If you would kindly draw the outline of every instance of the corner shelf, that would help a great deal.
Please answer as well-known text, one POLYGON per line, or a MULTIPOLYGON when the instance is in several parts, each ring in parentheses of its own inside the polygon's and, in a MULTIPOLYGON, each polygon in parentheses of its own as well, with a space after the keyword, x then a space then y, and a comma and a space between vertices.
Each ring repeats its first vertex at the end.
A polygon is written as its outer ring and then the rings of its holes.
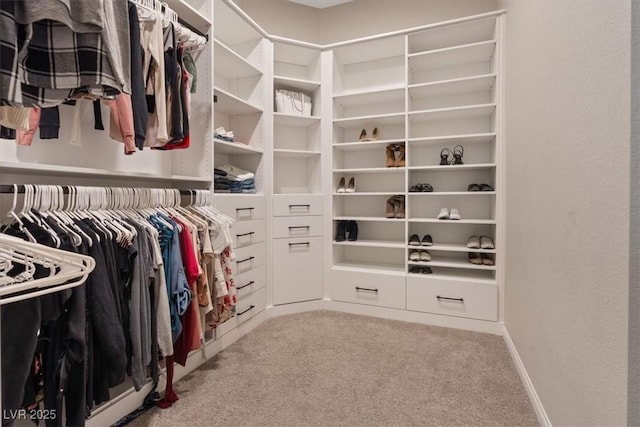
POLYGON ((273 116, 275 125, 279 125, 297 127, 307 127, 316 123, 319 123, 321 117, 313 116, 299 116, 282 113, 276 113, 274 112, 273 116))
POLYGON ((261 148, 251 146, 238 142, 230 142, 214 138, 215 151, 219 153, 234 155, 253 154, 263 154, 263 149, 261 148))
POLYGON ((283 87, 295 89, 305 92, 311 93, 318 89, 322 84, 318 81, 294 78, 277 75, 274 78, 274 87, 278 88, 283 87))
POLYGON ((216 73, 230 79, 237 79, 254 76, 260 76, 264 73, 254 65, 233 50, 221 41, 214 38, 214 52, 216 73))
POLYGON ((230 114, 240 114, 263 113, 263 109, 222 89, 214 87, 214 96, 217 97, 217 101, 214 105, 214 108, 218 111, 230 114))

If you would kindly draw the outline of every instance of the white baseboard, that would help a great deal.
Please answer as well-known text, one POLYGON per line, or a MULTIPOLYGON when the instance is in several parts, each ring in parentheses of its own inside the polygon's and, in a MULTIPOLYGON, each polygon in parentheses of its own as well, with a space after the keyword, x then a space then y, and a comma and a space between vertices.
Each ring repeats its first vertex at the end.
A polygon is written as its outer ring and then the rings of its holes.
POLYGON ((532 382, 527 372, 523 362, 511 338, 507 328, 505 326, 502 335, 518 372, 524 385, 539 422, 542 427, 553 427, 532 382))
POLYGON ((325 300, 314 300, 312 301, 308 301, 275 306, 267 307, 267 311, 270 318, 273 317, 277 317, 285 315, 300 313, 309 311, 325 309, 325 300))

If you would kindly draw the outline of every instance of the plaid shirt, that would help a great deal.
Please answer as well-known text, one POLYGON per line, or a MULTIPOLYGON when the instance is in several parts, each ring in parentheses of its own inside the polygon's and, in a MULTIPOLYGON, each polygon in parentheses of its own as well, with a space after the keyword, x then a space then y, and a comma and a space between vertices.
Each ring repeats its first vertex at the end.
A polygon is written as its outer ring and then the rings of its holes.
POLYGON ((64 24, 48 20, 35 22, 31 25, 21 25, 15 21, 14 13, 15 1, 0 1, 0 105, 52 107, 68 99, 89 98, 113 98, 121 92, 122 86, 115 77, 101 33, 75 33, 64 24))

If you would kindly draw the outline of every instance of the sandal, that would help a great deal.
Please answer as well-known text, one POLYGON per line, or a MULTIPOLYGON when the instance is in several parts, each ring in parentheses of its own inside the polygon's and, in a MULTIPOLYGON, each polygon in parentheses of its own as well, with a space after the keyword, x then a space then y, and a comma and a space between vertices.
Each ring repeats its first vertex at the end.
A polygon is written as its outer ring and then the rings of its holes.
POLYGON ((449 155, 453 155, 453 154, 450 149, 449 149, 445 147, 441 150, 440 155, 440 165, 449 165, 450 163, 449 159, 449 155))
POLYGON ((479 185, 480 190, 478 191, 494 191, 494 187, 489 184, 484 184, 484 183, 479 185))
POLYGON ((418 183, 419 184, 415 184, 410 187, 409 192, 422 192, 422 184, 418 183))
POLYGON ((459 145, 457 145, 453 150, 453 159, 450 164, 453 165, 460 165, 464 164, 462 160, 464 150, 463 146, 459 145))
POLYGON ((469 184, 467 191, 481 191, 482 188, 481 185, 473 183, 471 184, 469 184))
POLYGON ((422 184, 422 192, 433 192, 434 190, 434 189, 431 184, 426 183, 424 184, 422 184))

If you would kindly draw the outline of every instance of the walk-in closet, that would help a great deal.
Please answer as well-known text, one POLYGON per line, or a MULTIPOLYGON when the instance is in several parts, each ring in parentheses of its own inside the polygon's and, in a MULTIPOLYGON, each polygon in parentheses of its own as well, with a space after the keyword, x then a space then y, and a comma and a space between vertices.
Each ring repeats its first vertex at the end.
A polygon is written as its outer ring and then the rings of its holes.
POLYGON ((634 1, 410 0, 0 0, 0 341, 3 426, 200 426, 363 425, 640 426, 640 33, 640 8, 634 1))

